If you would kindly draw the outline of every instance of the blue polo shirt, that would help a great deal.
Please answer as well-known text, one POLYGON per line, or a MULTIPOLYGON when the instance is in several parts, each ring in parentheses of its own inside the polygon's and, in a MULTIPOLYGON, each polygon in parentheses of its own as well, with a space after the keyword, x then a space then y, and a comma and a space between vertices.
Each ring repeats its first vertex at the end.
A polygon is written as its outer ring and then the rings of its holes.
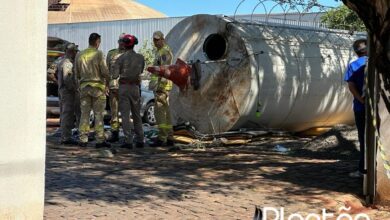
MULTIPOLYGON (((364 76, 365 68, 367 60, 367 56, 362 56, 353 61, 349 64, 345 73, 344 80, 344 81, 349 82, 353 82, 357 87, 357 89, 360 95, 364 94, 363 93, 364 81, 364 76)), ((356 112, 364 111, 365 108, 364 105, 355 98, 354 97, 353 104, 353 110, 356 112)))

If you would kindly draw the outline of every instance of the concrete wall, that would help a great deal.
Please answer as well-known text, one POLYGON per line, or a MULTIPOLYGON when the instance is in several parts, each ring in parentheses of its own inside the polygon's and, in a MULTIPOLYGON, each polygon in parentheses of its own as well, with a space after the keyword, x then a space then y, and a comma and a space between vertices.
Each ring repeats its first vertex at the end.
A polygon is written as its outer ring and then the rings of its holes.
POLYGON ((0 37, 1 46, 0 61, 0 97, 1 103, 0 116, 0 219, 43 219, 44 197, 45 140, 45 82, 47 23, 47 1, 25 0, 3 0, 0 9, 0 26, 2 30, 0 37))

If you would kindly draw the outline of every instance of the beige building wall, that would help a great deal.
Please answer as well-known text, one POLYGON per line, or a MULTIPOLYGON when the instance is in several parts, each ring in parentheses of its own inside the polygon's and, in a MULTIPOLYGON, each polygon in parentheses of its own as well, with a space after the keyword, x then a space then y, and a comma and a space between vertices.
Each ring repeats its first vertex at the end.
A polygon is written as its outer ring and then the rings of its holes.
POLYGON ((45 86, 46 77, 45 73, 46 57, 47 17, 47 1, 25 0, 2 0, 0 10, 0 26, 1 30, 0 39, 1 44, 0 63, 0 98, 1 102, 0 117, 0 219, 43 219, 44 197, 45 142, 45 95, 46 91, 45 86))

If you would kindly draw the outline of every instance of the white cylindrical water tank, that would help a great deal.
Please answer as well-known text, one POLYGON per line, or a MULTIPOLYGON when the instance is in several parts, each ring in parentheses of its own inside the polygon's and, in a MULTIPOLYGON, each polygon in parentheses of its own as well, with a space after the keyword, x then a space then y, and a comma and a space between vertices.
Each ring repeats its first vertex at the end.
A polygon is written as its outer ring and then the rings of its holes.
POLYGON ((353 122, 352 103, 352 98, 343 79, 344 72, 348 62, 355 57, 351 47, 356 36, 352 36, 342 33, 325 31, 295 26, 268 25, 252 22, 239 22, 227 17, 208 15, 196 15, 185 19, 176 25, 169 33, 166 39, 176 58, 180 58, 187 61, 202 60, 200 87, 197 91, 190 87, 187 91, 180 91, 176 86, 171 92, 170 101, 174 123, 191 122, 203 133, 216 133, 241 128, 266 128, 283 129, 291 131, 300 131, 315 127, 330 126, 341 123, 349 124, 353 122))

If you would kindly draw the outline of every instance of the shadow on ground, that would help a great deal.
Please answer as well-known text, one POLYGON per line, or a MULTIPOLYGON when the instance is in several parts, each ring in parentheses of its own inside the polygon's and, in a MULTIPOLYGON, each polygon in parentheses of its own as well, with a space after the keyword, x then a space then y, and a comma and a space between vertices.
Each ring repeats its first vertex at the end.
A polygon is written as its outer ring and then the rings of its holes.
MULTIPOLYGON (((337 151, 328 151, 328 155, 316 154, 316 149, 309 149, 306 142, 298 138, 294 139, 268 139, 246 146, 222 147, 209 148, 204 151, 190 150, 171 152, 163 148, 147 148, 139 150, 127 150, 121 151, 112 158, 99 158, 92 156, 97 150, 93 148, 87 148, 58 146, 55 139, 48 137, 47 143, 46 190, 46 204, 55 205, 60 198, 70 201, 85 202, 103 202, 123 204, 133 201, 151 202, 157 198, 178 201, 192 197, 194 191, 204 191, 209 193, 228 194, 234 193, 238 190, 255 190, 261 188, 270 199, 276 198, 287 203, 295 201, 288 195, 321 195, 336 192, 360 194, 362 187, 361 180, 348 178, 348 172, 353 171, 356 163, 355 156, 350 158, 337 155, 337 151), (272 150, 276 143, 292 148, 291 154, 281 154, 272 150), (300 146, 305 148, 297 150, 300 146)), ((343 138, 336 135, 337 139, 343 138)), ((328 150, 333 148, 328 146, 328 150)), ((339 145, 334 148, 339 149, 339 145)))
POLYGON ((333 128, 327 132, 314 138, 302 146, 295 147, 292 154, 301 157, 307 157, 321 159, 334 159, 355 160, 359 159, 358 143, 357 136, 357 132, 355 128, 350 126, 340 126, 333 128))

